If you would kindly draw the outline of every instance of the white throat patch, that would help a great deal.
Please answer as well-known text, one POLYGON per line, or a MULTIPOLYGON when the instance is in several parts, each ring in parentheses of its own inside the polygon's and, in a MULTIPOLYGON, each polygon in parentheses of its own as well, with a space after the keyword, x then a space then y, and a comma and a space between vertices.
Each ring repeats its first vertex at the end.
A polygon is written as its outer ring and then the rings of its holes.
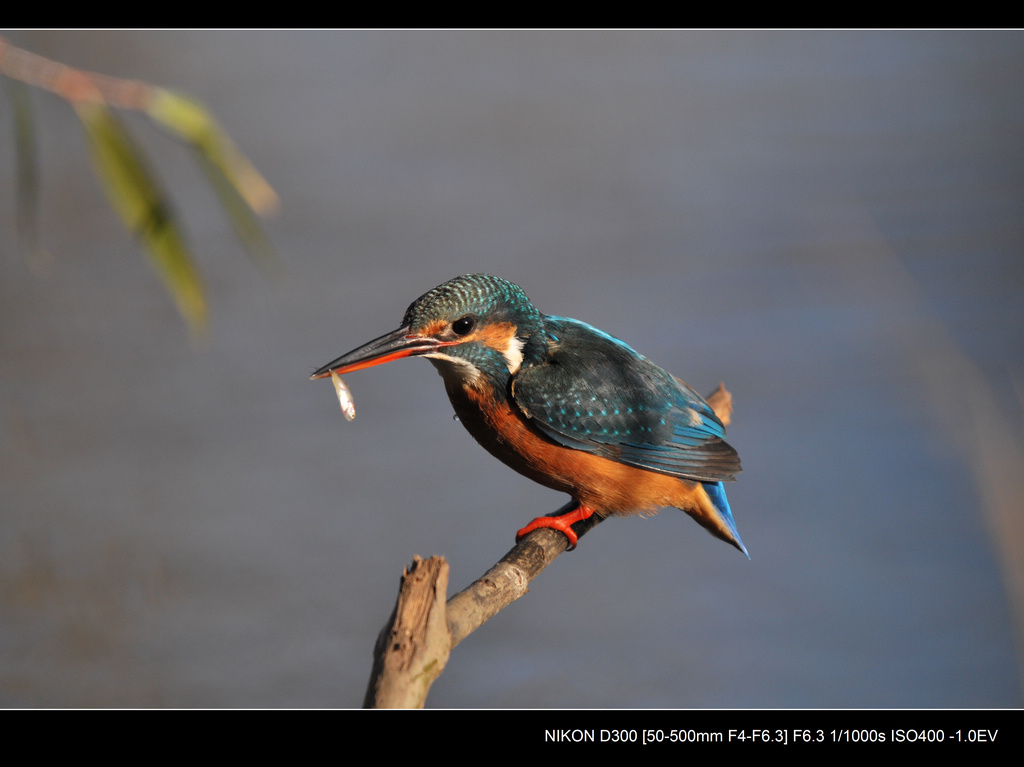
POLYGON ((507 364, 510 374, 515 374, 520 367, 523 361, 523 355, 522 351, 526 341, 513 335, 509 340, 507 348, 502 352, 507 364))
POLYGON ((446 380, 450 375, 455 380, 461 383, 471 384, 476 382, 481 376, 481 371, 474 365, 463 358, 452 356, 439 352, 421 355, 432 360, 438 360, 449 364, 441 364, 433 363, 440 373, 446 380))

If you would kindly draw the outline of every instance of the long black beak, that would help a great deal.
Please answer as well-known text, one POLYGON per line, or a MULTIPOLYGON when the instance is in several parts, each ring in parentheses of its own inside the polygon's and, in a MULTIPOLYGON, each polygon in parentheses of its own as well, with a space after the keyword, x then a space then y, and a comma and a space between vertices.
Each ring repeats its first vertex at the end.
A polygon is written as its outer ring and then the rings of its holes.
POLYGON ((426 354, 450 344, 431 337, 417 335, 410 330, 408 325, 378 338, 338 358, 319 369, 311 375, 311 380, 327 377, 333 372, 342 374, 382 364, 401 358, 426 354))

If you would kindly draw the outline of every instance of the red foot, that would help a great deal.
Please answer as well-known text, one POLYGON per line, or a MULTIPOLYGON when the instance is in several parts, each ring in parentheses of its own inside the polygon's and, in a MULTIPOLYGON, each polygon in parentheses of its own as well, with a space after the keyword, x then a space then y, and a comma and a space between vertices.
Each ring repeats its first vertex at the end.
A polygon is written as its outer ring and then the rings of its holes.
POLYGON ((556 516, 545 516, 536 518, 523 528, 517 531, 516 538, 517 543, 529 533, 539 528, 549 528, 563 533, 569 540, 568 552, 576 548, 578 537, 571 527, 572 524, 588 519, 595 511, 591 508, 579 503, 572 511, 556 516))

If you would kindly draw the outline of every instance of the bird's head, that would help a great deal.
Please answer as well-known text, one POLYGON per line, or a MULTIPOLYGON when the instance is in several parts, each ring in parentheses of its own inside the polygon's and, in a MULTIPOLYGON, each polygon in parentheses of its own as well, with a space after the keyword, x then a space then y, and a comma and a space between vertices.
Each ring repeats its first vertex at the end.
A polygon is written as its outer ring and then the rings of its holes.
POLYGON ((356 349, 324 366, 311 375, 314 379, 328 376, 333 372, 342 374, 381 364, 404 357, 419 356, 430 358, 446 378, 450 377, 472 383, 484 376, 493 384, 502 384, 526 362, 539 358, 546 347, 543 318, 518 286, 500 278, 482 274, 471 274, 455 278, 431 290, 412 303, 406 311, 401 327, 356 349))

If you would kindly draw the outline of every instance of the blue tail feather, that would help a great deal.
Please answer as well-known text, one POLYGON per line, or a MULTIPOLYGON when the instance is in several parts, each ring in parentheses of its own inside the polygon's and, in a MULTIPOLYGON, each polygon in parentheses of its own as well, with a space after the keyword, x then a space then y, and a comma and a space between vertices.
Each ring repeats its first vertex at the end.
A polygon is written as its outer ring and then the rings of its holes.
POLYGON ((725 492, 722 481, 713 483, 707 482, 702 484, 712 503, 725 522, 735 540, 737 546, 750 560, 750 556, 737 531, 730 507, 725 492))

